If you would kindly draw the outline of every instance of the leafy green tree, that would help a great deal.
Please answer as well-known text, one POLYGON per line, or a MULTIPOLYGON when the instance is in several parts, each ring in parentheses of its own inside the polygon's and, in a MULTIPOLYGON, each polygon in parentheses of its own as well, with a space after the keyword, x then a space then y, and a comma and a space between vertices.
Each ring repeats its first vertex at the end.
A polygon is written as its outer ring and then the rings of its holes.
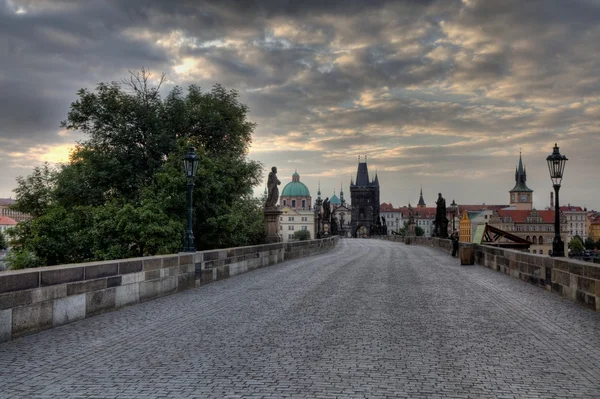
POLYGON ((69 162, 56 170, 46 165, 35 169, 31 175, 18 181, 16 209, 34 215, 34 219, 15 228, 10 241, 15 243, 20 264, 29 265, 34 261, 44 265, 175 252, 181 249, 186 218, 186 180, 182 167, 182 160, 189 146, 194 146, 199 157, 198 173, 194 190, 194 229, 197 249, 205 249, 256 244, 262 241, 264 234, 264 222, 260 204, 251 197, 253 187, 261 181, 262 164, 246 159, 254 124, 245 119, 249 108, 239 102, 237 91, 228 91, 218 84, 208 93, 193 85, 186 91, 176 86, 163 100, 160 95, 160 84, 151 87, 148 72, 143 70, 122 83, 98 84, 95 91, 81 90, 62 124, 65 129, 82 131, 86 137, 71 153, 69 162))
POLYGON ((584 246, 581 240, 577 235, 570 240, 568 244, 568 248, 573 252, 575 253, 579 253, 583 251, 584 250, 584 246))
POLYGON ((9 269, 16 270, 27 268, 35 267, 39 267, 39 261, 33 252, 26 249, 11 249, 7 254, 5 261, 9 269))
POLYGON ((294 232, 294 239, 301 241, 304 240, 310 240, 310 232, 307 230, 298 230, 294 232))
MULTIPOLYGON (((398 234, 405 236, 408 235, 409 231, 409 225, 408 221, 404 221, 403 227, 399 228, 399 230, 398 234)), ((424 229, 417 225, 415 225, 415 227, 414 231, 416 236, 423 236, 425 233, 424 229)))
POLYGON ((0 231, 0 250, 4 250, 8 248, 8 244, 5 237, 4 238, 4 234, 0 231))
POLYGON ((589 250, 593 250, 595 248, 596 244, 596 242, 591 237, 587 237, 584 243, 584 245, 585 249, 589 250))
POLYGON ((596 241, 596 245, 595 246, 597 250, 600 250, 600 238, 596 241))
POLYGON ((13 189, 16 194, 17 200, 12 206, 13 209, 30 215, 35 218, 44 214, 48 208, 54 201, 54 190, 56 185, 57 171, 46 162, 41 166, 36 166, 31 174, 24 178, 21 176, 17 177, 17 188, 13 189))

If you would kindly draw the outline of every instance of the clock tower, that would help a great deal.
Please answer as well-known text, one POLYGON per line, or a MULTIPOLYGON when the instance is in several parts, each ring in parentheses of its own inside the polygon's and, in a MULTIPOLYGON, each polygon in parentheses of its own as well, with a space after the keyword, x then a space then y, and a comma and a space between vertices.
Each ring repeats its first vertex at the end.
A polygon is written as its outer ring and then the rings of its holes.
POLYGON ((516 168, 515 175, 515 179, 516 183, 513 189, 509 191, 510 199, 510 206, 518 210, 531 210, 533 202, 533 190, 527 187, 526 182, 526 171, 523 166, 521 154, 520 154, 518 167, 516 168))

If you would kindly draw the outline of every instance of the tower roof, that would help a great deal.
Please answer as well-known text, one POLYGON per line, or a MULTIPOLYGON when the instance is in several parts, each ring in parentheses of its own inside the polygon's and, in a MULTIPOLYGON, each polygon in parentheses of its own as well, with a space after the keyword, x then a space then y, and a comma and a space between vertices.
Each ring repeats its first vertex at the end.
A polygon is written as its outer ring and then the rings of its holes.
POLYGON ((425 204, 423 197, 422 188, 422 186, 420 192, 420 197, 417 205, 420 206, 424 207, 426 206, 426 202, 425 204))
POLYGON ((510 192, 532 192, 534 191, 527 187, 526 182, 526 171, 523 165, 521 153, 520 153, 518 166, 515 172, 515 179, 516 183, 514 187, 510 192))
POLYGON ((379 186, 379 182, 377 173, 372 181, 370 180, 369 175, 367 163, 367 158, 365 155, 365 161, 361 163, 360 156, 357 171, 356 179, 353 185, 351 180, 351 185, 358 186, 379 186))

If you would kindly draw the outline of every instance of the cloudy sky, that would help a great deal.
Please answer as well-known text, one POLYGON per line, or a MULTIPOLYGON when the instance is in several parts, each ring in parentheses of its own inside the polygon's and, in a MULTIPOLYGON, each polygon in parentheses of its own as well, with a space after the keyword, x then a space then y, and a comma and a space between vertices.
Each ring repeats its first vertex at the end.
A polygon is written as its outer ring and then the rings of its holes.
POLYGON ((362 1, 284 0, 253 1, 135 0, 112 1, 0 0, 0 197, 11 197, 17 175, 27 175, 33 166, 44 161, 64 162, 72 145, 85 137, 59 129, 78 88, 94 88, 97 82, 120 81, 131 71, 144 67, 168 76, 167 88, 195 83, 208 90, 217 82, 240 92, 241 100, 250 107, 250 119, 258 124, 249 156, 269 167, 278 165, 280 181, 287 183, 296 168, 315 198, 318 180, 325 197, 342 185, 347 195, 350 176, 356 173, 357 156, 368 156, 369 170, 379 174, 382 200, 397 205, 416 204, 421 184, 427 204, 432 206, 438 192, 460 204, 508 203, 508 191, 514 186, 514 171, 521 150, 536 208, 548 207, 551 184, 545 159, 556 141, 568 159, 560 201, 600 210, 600 51, 600 0, 489 1, 465 0, 362 1))

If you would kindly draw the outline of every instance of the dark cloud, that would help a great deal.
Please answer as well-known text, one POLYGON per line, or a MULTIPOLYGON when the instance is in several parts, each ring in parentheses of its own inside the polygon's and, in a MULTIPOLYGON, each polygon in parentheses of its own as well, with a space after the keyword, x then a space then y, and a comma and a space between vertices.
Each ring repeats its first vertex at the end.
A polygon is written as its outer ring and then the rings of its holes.
MULTIPOLYGON (((258 124, 250 156, 268 165, 277 164, 285 177, 297 169, 314 192, 318 179, 329 192, 356 171, 356 156, 368 154, 382 181, 390 182, 381 193, 385 201, 402 202, 422 184, 431 187, 431 198, 441 189, 463 195, 475 202, 504 202, 520 147, 531 163, 532 188, 547 191, 544 159, 554 141, 563 142, 565 151, 572 156, 573 179, 583 187, 596 178, 591 171, 600 167, 598 156, 600 108, 600 57, 596 52, 600 36, 600 6, 594 1, 485 1, 481 0, 429 1, 254 1, 136 0, 105 2, 79 2, 55 0, 0 0, 0 168, 6 172, 0 182, 0 194, 12 188, 9 181, 47 153, 81 137, 59 134, 59 125, 80 87, 92 88, 99 82, 120 81, 128 71, 146 67, 155 72, 166 72, 169 78, 165 91, 176 84, 185 87, 193 82, 208 90, 215 82, 240 91, 241 100, 250 107, 250 118, 258 124)), ((584 202, 583 194, 570 200, 584 202)))

